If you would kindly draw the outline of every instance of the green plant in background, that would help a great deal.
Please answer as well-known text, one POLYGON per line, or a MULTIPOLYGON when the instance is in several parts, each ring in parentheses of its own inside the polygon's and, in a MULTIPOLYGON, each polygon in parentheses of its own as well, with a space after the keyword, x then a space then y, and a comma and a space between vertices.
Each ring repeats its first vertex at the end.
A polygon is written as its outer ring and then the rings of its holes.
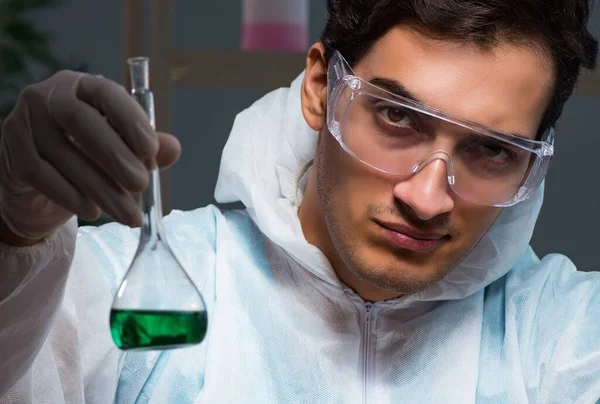
POLYGON ((61 0, 0 0, 0 124, 14 107, 19 92, 27 85, 45 78, 62 69, 87 70, 86 64, 81 63, 66 63, 54 54, 51 48, 52 35, 37 28, 29 18, 31 13, 62 5, 61 0))
MULTIPOLYGON (((62 0, 0 0, 0 125, 15 106, 18 95, 24 87, 34 82, 42 80, 63 69, 69 69, 81 71, 87 71, 87 64, 79 62, 65 62, 55 55, 50 44, 53 39, 52 34, 39 30, 30 19, 31 13, 42 11, 62 5, 62 0)), ((103 215, 95 222, 78 221, 80 225, 99 225, 112 221, 108 216, 103 215)))

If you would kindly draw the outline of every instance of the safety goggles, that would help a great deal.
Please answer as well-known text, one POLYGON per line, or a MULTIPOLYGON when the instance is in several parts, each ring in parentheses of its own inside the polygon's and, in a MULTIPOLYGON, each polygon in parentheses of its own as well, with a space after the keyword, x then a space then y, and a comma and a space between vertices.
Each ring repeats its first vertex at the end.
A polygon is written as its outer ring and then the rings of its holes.
POLYGON ((408 178, 438 159, 445 162, 449 187, 461 198, 473 203, 490 206, 505 207, 513 205, 524 200, 534 192, 544 178, 553 155, 554 131, 552 127, 542 135, 541 140, 533 140, 512 134, 495 131, 478 124, 454 118, 443 112, 393 93, 366 81, 357 76, 340 53, 336 51, 330 61, 328 69, 328 100, 327 125, 330 132, 346 152, 364 164, 383 173, 408 178))

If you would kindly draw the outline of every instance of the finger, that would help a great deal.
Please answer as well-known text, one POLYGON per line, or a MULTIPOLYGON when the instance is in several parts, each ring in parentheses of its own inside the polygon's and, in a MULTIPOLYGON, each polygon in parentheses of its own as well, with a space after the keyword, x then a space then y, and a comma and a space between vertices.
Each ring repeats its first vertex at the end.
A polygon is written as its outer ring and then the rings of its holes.
POLYGON ((162 169, 166 169, 171 167, 179 158, 181 154, 181 145, 177 138, 169 134, 158 132, 157 135, 158 135, 159 147, 158 152, 156 156, 156 162, 158 167, 162 169))
MULTIPOLYGON (((68 107, 64 106, 55 109, 55 118, 60 126, 76 141, 78 146, 91 158, 106 171, 108 175, 120 185, 129 190, 136 191, 144 190, 148 182, 148 172, 144 165, 125 143, 103 116, 95 109, 82 101, 76 100, 68 107)), ((52 144, 47 147, 57 147, 52 144)))
POLYGON ((119 187, 98 167, 72 144, 65 139, 56 138, 57 148, 40 150, 40 155, 51 164, 82 194, 99 207, 116 221, 130 226, 137 225, 141 220, 141 212, 139 206, 126 191, 119 187))
MULTIPOLYGON (((67 181, 54 167, 40 157, 36 149, 35 143, 32 137, 30 115, 24 99, 29 97, 29 89, 19 97, 16 107, 3 123, 3 144, 6 153, 4 157, 10 160, 10 166, 14 180, 26 183, 40 192, 56 204, 77 215, 87 219, 93 219, 100 214, 99 208, 93 204, 67 181)), ((48 124, 45 128, 50 133, 58 129, 48 124)))
POLYGON ((30 162, 38 166, 27 179, 31 186, 43 194, 49 199, 58 205, 78 216, 86 220, 94 220, 100 216, 101 212, 100 208, 91 202, 68 181, 50 164, 41 158, 37 158, 37 162, 30 162))
POLYGON ((116 131, 135 154, 142 160, 154 157, 158 150, 158 142, 156 134, 149 121, 148 117, 141 107, 123 87, 112 81, 99 76, 82 75, 76 88, 76 93, 78 98, 96 109, 107 118, 108 122, 114 127, 116 131))

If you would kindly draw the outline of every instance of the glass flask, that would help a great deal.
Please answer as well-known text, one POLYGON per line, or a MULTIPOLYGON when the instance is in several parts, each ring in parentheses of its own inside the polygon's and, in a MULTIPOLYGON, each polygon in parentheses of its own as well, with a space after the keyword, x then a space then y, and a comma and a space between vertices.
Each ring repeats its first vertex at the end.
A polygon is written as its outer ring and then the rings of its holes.
MULTIPOLYGON (((110 314, 110 329, 113 340, 117 347, 123 350, 160 350, 178 348, 199 344, 205 337, 208 320, 203 298, 169 246, 163 230, 159 170, 152 161, 149 184, 141 196, 143 218, 140 231, 139 244, 131 264, 115 296, 110 314)), ((131 81, 131 93, 147 114, 152 127, 155 128, 153 95, 149 88, 149 59, 145 57, 128 58, 131 81)))

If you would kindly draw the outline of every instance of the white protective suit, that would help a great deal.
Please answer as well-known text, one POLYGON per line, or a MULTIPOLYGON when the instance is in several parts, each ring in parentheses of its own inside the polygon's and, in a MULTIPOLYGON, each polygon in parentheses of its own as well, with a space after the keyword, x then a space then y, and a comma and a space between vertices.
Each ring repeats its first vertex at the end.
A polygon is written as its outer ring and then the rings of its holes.
POLYGON ((173 211, 165 220, 169 241, 206 299, 210 326, 204 343, 194 347, 164 352, 122 353, 113 345, 107 325, 112 296, 133 257, 139 232, 118 224, 77 230, 72 220, 46 242, 31 248, 2 247, 0 277, 0 403, 157 403, 255 404, 444 403, 594 403, 600 396, 600 274, 578 272, 566 257, 555 255, 539 260, 528 245, 542 202, 542 188, 528 201, 506 210, 466 260, 444 280, 422 293, 391 301, 368 304, 340 282, 322 253, 304 239, 297 213, 308 168, 315 149, 317 134, 308 128, 300 113, 300 76, 290 88, 273 91, 237 117, 223 156, 215 197, 221 202, 242 201, 246 211, 221 211, 212 205, 190 212, 173 211), (72 238, 77 236, 76 251, 72 252, 72 238))

